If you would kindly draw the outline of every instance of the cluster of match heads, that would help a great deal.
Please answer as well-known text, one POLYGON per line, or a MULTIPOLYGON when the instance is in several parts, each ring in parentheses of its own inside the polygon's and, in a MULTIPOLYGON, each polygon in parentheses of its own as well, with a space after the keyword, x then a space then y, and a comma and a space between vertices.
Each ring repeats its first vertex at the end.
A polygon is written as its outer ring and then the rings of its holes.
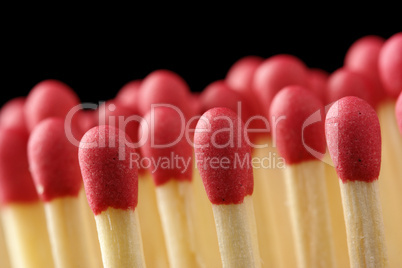
MULTIPOLYGON (((191 195, 184 193, 193 182, 196 173, 200 175, 214 214, 220 254, 223 267, 261 267, 262 252, 252 206, 249 200, 254 192, 255 155, 268 147, 274 148, 282 161, 289 185, 304 180, 319 193, 324 174, 312 170, 311 163, 332 162, 340 180, 344 210, 356 215, 345 214, 350 263, 351 267, 387 267, 389 262, 386 250, 381 210, 375 189, 381 166, 383 126, 377 115, 391 105, 393 113, 386 113, 386 118, 397 118, 389 123, 402 132, 402 33, 397 33, 387 40, 374 36, 367 36, 355 42, 346 55, 344 66, 332 74, 316 69, 310 69, 299 59, 291 55, 278 55, 265 59, 254 56, 242 58, 232 66, 224 80, 213 82, 200 94, 192 93, 186 83, 179 75, 167 70, 156 70, 143 79, 130 82, 121 89, 115 98, 98 105, 81 102, 69 86, 57 80, 42 81, 33 88, 27 97, 13 99, 2 108, 0 116, 0 198, 3 211, 16 206, 43 203, 52 256, 41 262, 58 267, 97 267, 88 259, 97 257, 89 253, 90 243, 82 242, 86 231, 79 231, 87 218, 78 212, 81 192, 84 187, 87 202, 95 217, 103 267, 145 267, 147 253, 143 248, 140 227, 151 223, 137 222, 138 191, 142 192, 141 181, 150 175, 153 179, 162 229, 168 262, 171 267, 201 267, 206 265, 197 252, 186 209, 191 195), (65 213, 82 215, 72 216, 65 213)), ((330 230, 318 227, 306 236, 303 224, 312 225, 326 222, 326 214, 312 215, 307 222, 296 222, 316 204, 304 196, 309 194, 289 186, 286 192, 295 203, 290 208, 298 267, 337 267, 330 230), (304 205, 310 209, 300 209, 304 205)), ((8 224, 22 225, 5 211, 2 216, 9 255, 13 267, 35 267, 18 265, 26 258, 20 244, 7 238, 18 228, 8 224)), ((38 243, 36 256, 46 256, 38 243)), ((40 262, 40 257, 32 257, 27 263, 40 262)))

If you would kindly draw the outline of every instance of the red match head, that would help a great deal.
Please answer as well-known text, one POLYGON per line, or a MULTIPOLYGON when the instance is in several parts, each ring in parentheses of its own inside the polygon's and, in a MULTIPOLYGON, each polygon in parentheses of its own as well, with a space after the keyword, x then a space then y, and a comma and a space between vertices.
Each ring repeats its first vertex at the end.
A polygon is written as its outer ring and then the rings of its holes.
POLYGON ((364 75, 360 73, 350 70, 346 68, 341 68, 336 71, 330 76, 327 87, 328 100, 330 103, 338 100, 343 97, 350 96, 355 96, 360 98, 371 104, 373 107, 377 103, 372 100, 374 93, 374 87, 371 80, 370 80, 364 75))
POLYGON ((44 119, 51 117, 56 117, 65 118, 69 111, 74 107, 80 104, 79 98, 71 88, 65 84, 57 80, 46 80, 37 84, 31 91, 26 99, 25 110, 26 121, 29 130, 32 131, 35 126, 44 119))
POLYGON ((262 107, 269 107, 266 110, 266 114, 268 114, 271 103, 275 95, 284 87, 290 85, 298 85, 305 86, 308 82, 308 70, 303 62, 294 56, 282 54, 271 57, 264 61, 258 68, 255 73, 253 83, 253 89, 258 97, 262 107))
POLYGON ((247 56, 240 59, 233 64, 229 70, 226 76, 225 80, 232 89, 237 91, 244 92, 250 94, 252 90, 252 86, 253 82, 254 74, 258 67, 263 62, 263 58, 256 56, 247 56))
POLYGON ((376 101, 376 105, 384 99, 385 93, 381 83, 379 73, 378 66, 379 54, 384 43, 384 39, 378 36, 366 36, 354 42, 347 52, 345 57, 344 66, 351 70, 364 74, 367 78, 371 80, 374 87, 373 101, 376 101))
POLYGON ((82 183, 81 175, 78 163, 77 148, 68 138, 65 131, 64 122, 61 118, 47 118, 37 125, 31 133, 28 144, 28 155, 30 170, 39 195, 43 201, 48 202, 56 198, 71 196, 74 197, 78 196, 82 183))
POLYGON ((149 74, 143 81, 140 88, 140 96, 139 109, 140 113, 144 115, 150 111, 152 104, 169 104, 175 106, 181 110, 188 120, 193 114, 193 108, 191 107, 190 92, 188 85, 179 75, 171 71, 165 70, 158 70, 149 74))
POLYGON ((381 81, 387 94, 392 98, 396 98, 402 90, 402 32, 401 32, 394 35, 387 40, 381 50, 379 57, 379 70, 381 81))
POLYGON ((119 91, 115 98, 115 100, 123 105, 132 108, 130 109, 134 109, 134 108, 138 110, 140 95, 140 88, 142 80, 135 80, 129 82, 122 87, 119 91))
POLYGON ((192 167, 193 153, 190 140, 186 137, 185 129, 186 125, 186 120, 177 111, 170 108, 160 107, 150 111, 144 118, 141 124, 140 131, 140 143, 145 143, 141 147, 142 155, 148 160, 149 170, 153 177, 155 185, 159 186, 173 179, 181 181, 192 181, 192 167))
POLYGON ((19 97, 13 99, 9 101, 1 108, 0 115, 0 126, 4 128, 18 128, 27 129, 25 117, 24 106, 25 108, 25 98, 23 97, 19 97))
POLYGON ((206 192, 209 199, 213 204, 238 204, 243 202, 244 197, 253 193, 253 172, 251 164, 251 149, 245 139, 244 126, 240 118, 230 109, 220 107, 209 110, 202 116, 198 122, 194 138, 194 147, 197 166, 203 181, 206 192))
POLYGON ((25 128, 1 128, 0 131, 0 204, 35 202, 39 200, 28 166, 27 151, 27 146, 29 134, 25 128))
POLYGON ((345 183, 349 181, 363 181, 370 182, 379 178, 381 160, 381 135, 379 121, 375 110, 365 101, 356 97, 349 96, 341 99, 334 103, 328 112, 326 118, 326 138, 330 155, 332 159, 339 177, 345 183))
POLYGON ((316 95, 306 88, 299 86, 288 86, 281 90, 275 97, 271 105, 270 112, 271 125, 273 130, 273 134, 278 151, 288 165, 295 164, 306 161, 321 159, 325 153, 325 146, 324 117, 325 113, 323 104, 316 95))
POLYGON ((326 71, 319 69, 310 69, 308 73, 308 89, 309 89, 324 103, 328 102, 327 101, 327 89, 326 91, 329 75, 326 71))
POLYGON ((141 118, 135 108, 128 107, 123 105, 120 102, 113 100, 104 103, 99 107, 98 112, 98 125, 108 125, 122 129, 130 138, 134 142, 138 142, 138 130, 141 118))
POLYGON ((399 95, 398 99, 397 99, 395 112, 396 114, 397 121, 401 135, 402 135, 402 91, 399 95))
POLYGON ((79 151, 79 162, 83 177, 85 190, 89 204, 94 214, 97 215, 104 211, 110 207, 127 210, 128 209, 135 210, 138 200, 138 184, 137 163, 132 161, 133 157, 136 153, 134 148, 130 147, 130 138, 120 129, 104 125, 92 128, 84 135, 81 141, 79 151))
MULTIPOLYGON (((256 105, 251 100, 246 97, 243 92, 238 92, 231 89, 228 84, 224 80, 220 80, 212 83, 207 86, 201 94, 201 100, 203 113, 204 112, 213 108, 220 107, 224 107, 240 113, 242 121, 245 123, 249 122, 248 128, 253 129, 263 129, 264 127, 261 120, 253 119, 249 119, 255 115, 260 115, 256 109, 256 105), (238 108, 238 104, 240 102, 240 111, 238 108)), ((254 132, 250 132, 248 136, 253 142, 262 133, 254 132)))

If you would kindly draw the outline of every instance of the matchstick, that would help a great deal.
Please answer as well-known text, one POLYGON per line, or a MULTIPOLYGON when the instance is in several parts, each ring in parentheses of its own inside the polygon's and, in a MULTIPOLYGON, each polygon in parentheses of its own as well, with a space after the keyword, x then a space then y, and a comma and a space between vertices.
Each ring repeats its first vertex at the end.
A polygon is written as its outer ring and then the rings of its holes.
MULTIPOLYGON (((386 62, 391 62, 398 58, 397 54, 391 51, 391 55, 387 57, 386 53, 381 57, 386 42, 383 38, 376 36, 366 36, 356 41, 349 49, 345 57, 345 67, 365 75, 374 85, 374 99, 376 102, 375 108, 377 112, 381 127, 382 145, 382 165, 380 173, 379 185, 381 194, 381 204, 382 206, 386 240, 390 263, 391 266, 399 266, 402 264, 399 260, 402 253, 402 234, 399 230, 402 223, 402 214, 398 212, 402 210, 402 199, 399 190, 402 186, 402 167, 397 160, 401 157, 402 147, 402 143, 399 138, 394 111, 395 107, 395 95, 390 94, 393 90, 388 90, 383 82, 381 67, 381 61, 386 62)), ((394 73, 392 67, 385 72, 394 73)))
POLYGON ((9 268, 10 268, 10 264, 8 252, 5 242, 4 235, 4 229, 3 231, 1 216, 1 211, 0 213, 0 267, 9 268))
POLYGON ((402 92, 401 92, 398 98, 395 109, 395 114, 397 119, 397 123, 401 134, 402 134, 402 92))
POLYGON ((373 108, 366 102, 356 97, 344 97, 332 105, 326 117, 326 138, 330 154, 340 179, 340 186, 342 197, 347 234, 347 238, 351 268, 360 267, 389 267, 385 243, 384 229, 379 196, 378 179, 381 162, 381 133, 378 118, 373 108))
POLYGON ((305 87, 292 85, 284 88, 273 99, 270 109, 270 118, 283 118, 275 127, 273 134, 280 155, 284 158, 286 165, 285 171, 286 187, 295 245, 298 267, 336 267, 330 215, 326 190, 324 165, 321 160, 325 152, 325 137, 323 120, 312 120, 312 116, 321 117, 324 113, 324 107, 320 99, 305 87))
POLYGON ((197 254, 195 250, 193 225, 191 222, 192 197, 191 193, 192 173, 192 150, 191 145, 183 135, 184 127, 186 122, 184 118, 173 109, 165 107, 158 107, 146 114, 141 124, 140 133, 140 140, 144 140, 141 150, 143 156, 150 162, 149 171, 151 172, 156 188, 156 194, 158 207, 163 229, 169 261, 171 267, 198 267, 197 254))
POLYGON ((225 80, 227 84, 231 89, 241 93, 244 98, 251 103, 253 110, 253 116, 259 116, 253 118, 250 125, 246 121, 251 119, 243 116, 243 121, 248 124, 247 128, 251 130, 249 137, 252 143, 252 155, 253 159, 261 160, 265 159, 269 161, 260 161, 260 164, 253 166, 254 182, 253 202, 255 211, 255 215, 259 237, 258 241, 261 255, 261 260, 264 266, 281 267, 286 267, 284 263, 286 262, 288 266, 294 266, 293 258, 288 255, 293 253, 291 232, 279 231, 290 229, 290 223, 287 213, 283 213, 283 215, 276 215, 285 211, 285 200, 283 192, 284 186, 281 171, 276 164, 280 164, 276 150, 272 145, 269 130, 269 125, 265 125, 263 120, 266 116, 265 106, 261 107, 253 88, 253 81, 255 73, 258 68, 265 59, 255 56, 247 56, 240 59, 232 65, 227 73, 225 80), (291 243, 284 243, 289 240, 291 243))
MULTIPOLYGON (((137 159, 137 165, 139 181, 139 198, 140 202, 138 206, 139 221, 142 227, 141 230, 145 259, 148 266, 153 267, 166 267, 168 262, 166 250, 163 238, 162 228, 157 206, 156 207, 155 187, 152 181, 147 174, 149 172, 139 164, 141 160, 141 152, 136 150, 136 155, 132 155, 132 159, 137 159)), ((98 122, 102 125, 107 125, 122 129, 130 138, 132 142, 138 143, 138 134, 139 122, 142 118, 138 116, 139 113, 137 109, 138 105, 133 104, 135 98, 130 99, 132 105, 128 106, 128 103, 116 98, 106 102, 99 107, 98 116, 98 122)), ((127 84, 129 92, 135 91, 135 94, 139 94, 139 83, 127 84)))
POLYGON ((28 166, 27 152, 28 134, 25 128, 2 128, 0 131, 0 178, 1 216, 7 249, 12 267, 21 268, 25 267, 30 268, 50 268, 54 267, 48 232, 46 226, 45 214, 43 204, 40 200, 36 192, 28 166))
POLYGON ((66 137, 64 126, 64 120, 57 118, 48 118, 39 123, 31 133, 28 144, 28 155, 30 170, 32 174, 37 191, 40 197, 45 204, 46 221, 48 227, 54 261, 57 268, 78 267, 92 267, 92 261, 90 257, 89 244, 85 232, 83 214, 79 194, 82 189, 82 182, 81 175, 78 163, 78 148, 73 145, 66 137))
POLYGON ((261 264, 253 206, 251 197, 254 185, 251 161, 251 147, 246 143, 244 125, 239 117, 232 110, 225 108, 214 108, 205 112, 198 122, 194 138, 194 147, 197 165, 204 184, 205 189, 213 209, 223 267, 261 267, 261 264), (227 164, 226 168, 220 165, 222 160, 227 164), (244 164, 236 163, 238 157, 244 164))
POLYGON ((119 90, 115 98, 116 101, 123 105, 127 107, 132 107, 137 108, 139 105, 139 100, 140 100, 139 96, 140 92, 140 88, 142 80, 138 79, 139 80, 134 80, 127 83, 119 90))
POLYGON ((102 254, 103 264, 105 268, 117 267, 125 268, 132 267, 145 267, 145 263, 139 223, 136 208, 138 200, 138 175, 136 165, 131 163, 131 154, 135 154, 135 149, 130 145, 131 141, 129 137, 121 130, 111 126, 103 125, 91 129, 84 135, 80 143, 79 154, 79 161, 84 180, 85 189, 88 200, 95 217, 102 254))

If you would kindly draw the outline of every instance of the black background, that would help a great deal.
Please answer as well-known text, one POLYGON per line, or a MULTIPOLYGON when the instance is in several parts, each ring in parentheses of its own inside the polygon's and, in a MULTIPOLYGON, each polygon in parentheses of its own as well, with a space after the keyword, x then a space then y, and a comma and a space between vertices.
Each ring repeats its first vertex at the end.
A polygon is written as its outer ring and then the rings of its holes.
POLYGON ((330 29, 318 23, 310 24, 296 24, 290 27, 273 25, 265 27, 255 27, 248 25, 230 27, 222 26, 205 29, 192 27, 176 28, 170 25, 163 28, 163 24, 154 29, 144 29, 140 26, 117 31, 116 28, 99 27, 95 28, 83 27, 79 31, 67 29, 34 27, 25 31, 13 31, 11 35, 3 37, 3 44, 6 48, 2 51, 1 104, 14 97, 27 95, 32 87, 42 80, 50 78, 58 79, 70 85, 77 93, 83 102, 95 102, 112 98, 123 85, 130 80, 142 78, 154 70, 162 68, 175 71, 187 81, 192 91, 200 91, 211 82, 223 78, 231 65, 239 58, 249 55, 256 55, 266 58, 279 53, 293 54, 301 59, 310 67, 321 68, 331 73, 342 65, 345 54, 352 43, 362 36, 373 34, 387 38, 402 29, 399 24, 375 24, 367 25, 363 23, 353 25, 337 26, 330 29))

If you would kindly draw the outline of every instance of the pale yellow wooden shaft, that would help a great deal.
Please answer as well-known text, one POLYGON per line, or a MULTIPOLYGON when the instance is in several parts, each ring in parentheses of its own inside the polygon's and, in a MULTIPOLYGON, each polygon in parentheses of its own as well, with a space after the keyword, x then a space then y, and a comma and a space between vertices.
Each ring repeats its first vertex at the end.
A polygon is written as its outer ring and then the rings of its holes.
POLYGON ((192 226, 190 214, 188 210, 192 207, 191 202, 191 187, 190 182, 171 180, 164 184, 156 187, 156 193, 159 211, 162 223, 170 267, 181 268, 194 267, 198 267, 198 265, 194 251, 194 243, 192 226))
POLYGON ((401 192, 402 186, 402 139, 397 126, 395 111, 395 101, 387 101, 378 106, 378 115, 381 127, 382 153, 381 169, 379 178, 380 196, 380 200, 382 207, 385 231, 386 243, 391 267, 402 267, 402 234, 401 230, 402 222, 402 196, 401 192))
MULTIPOLYGON (((260 259, 255 252, 255 241, 253 237, 255 233, 253 229, 253 223, 250 222, 250 205, 247 201, 240 204, 218 205, 213 204, 212 206, 215 220, 222 263, 223 268, 239 268, 246 267, 250 268, 257 267, 261 267, 260 259)), ((245 198, 251 198, 251 195, 245 198)), ((252 203, 252 199, 248 202, 252 203)))
MULTIPOLYGON (((9 268, 10 268, 9 258, 7 248, 5 242, 4 234, 1 218, 0 221, 0 267, 9 268)), ((0 211, 0 218, 1 216, 1 209, 0 211)))
POLYGON ((328 268, 333 267, 337 267, 335 263, 335 256, 327 196, 326 190, 325 177, 323 162, 315 160, 298 164, 288 165, 286 169, 286 182, 289 201, 289 208, 295 241, 295 246, 298 262, 298 267, 305 268, 324 267, 328 268))
POLYGON ((253 148, 253 158, 258 159, 258 163, 254 165, 254 186, 253 199, 258 236, 259 247, 261 255, 262 267, 276 267, 280 268, 295 267, 296 264, 295 259, 292 235, 289 216, 286 205, 285 183, 283 178, 282 169, 284 166, 278 155, 276 148, 272 147, 272 141, 268 138, 262 138, 256 143, 260 145, 266 145, 269 147, 261 148, 253 148))
POLYGON ((48 231, 46 227, 46 223, 45 214, 42 202, 38 202, 33 203, 9 204, 2 208, 2 216, 4 232, 5 237, 11 264, 13 268, 50 268, 54 267, 51 248, 49 238, 48 231))
POLYGON ((97 215, 95 217, 101 249, 104 268, 139 268, 146 267, 145 262, 139 223, 138 216, 136 211, 128 210, 116 209, 109 207, 108 209, 97 215))
POLYGON ((45 203, 46 220, 49 232, 50 239, 55 265, 56 268, 69 268, 73 267, 78 268, 84 268, 91 267, 90 255, 87 244, 84 224, 84 220, 82 216, 81 205, 80 201, 78 197, 61 197, 45 203))
POLYGON ((389 267, 384 234, 384 228, 379 197, 378 180, 370 183, 358 181, 344 183, 340 181, 340 186, 343 204, 344 213, 344 217, 346 225, 347 239, 349 254, 351 268, 380 268, 389 267))
POLYGON ((148 267, 161 268, 169 267, 166 248, 163 233, 162 226, 158 210, 156 199, 155 186, 149 174, 148 173, 144 175, 139 175, 138 205, 136 209, 138 211, 140 226, 141 224, 141 233, 145 257, 145 261, 148 267))
POLYGON ((83 228, 85 228, 86 239, 88 247, 89 256, 91 264, 91 267, 95 268, 102 267, 102 257, 98 237, 96 225, 93 213, 88 204, 85 192, 83 187, 79 195, 80 203, 82 209, 81 210, 83 214, 82 216, 83 218, 84 224, 83 228))
POLYGON ((195 239, 195 253, 197 257, 197 261, 200 263, 201 267, 209 267, 220 268, 222 264, 219 251, 218 240, 215 227, 215 223, 212 210, 212 206, 208 198, 198 169, 194 168, 193 172, 192 193, 194 198, 193 207, 190 211, 193 219, 195 239), (201 230, 203 231, 196 231, 201 230))
POLYGON ((325 173, 327 190, 328 196, 329 208, 331 220, 331 225, 333 236, 333 240, 335 249, 336 261, 338 267, 347 268, 350 266, 349 261, 348 249, 347 247, 346 230, 343 217, 343 211, 341 195, 338 180, 338 176, 335 169, 332 164, 332 160, 328 159, 330 164, 325 164, 325 173))

